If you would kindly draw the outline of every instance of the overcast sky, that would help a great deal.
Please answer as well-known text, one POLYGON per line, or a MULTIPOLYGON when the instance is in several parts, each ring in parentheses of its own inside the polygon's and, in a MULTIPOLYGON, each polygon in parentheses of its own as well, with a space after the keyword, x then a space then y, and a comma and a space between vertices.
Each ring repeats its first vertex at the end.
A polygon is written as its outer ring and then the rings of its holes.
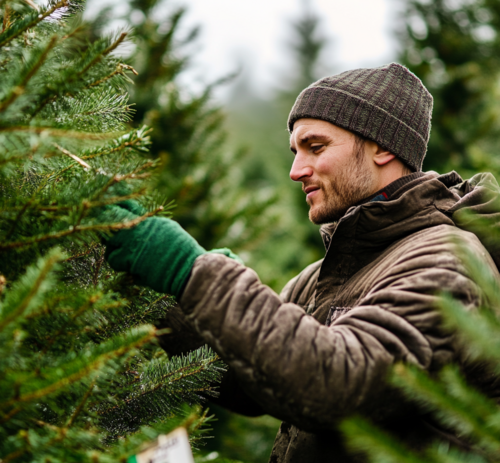
MULTIPOLYGON (((201 25, 201 34, 196 46, 196 60, 188 78, 190 82, 204 81, 208 82, 235 70, 241 65, 243 75, 253 82, 255 86, 264 90, 276 84, 276 77, 287 68, 286 43, 289 39, 290 21, 297 18, 303 9, 303 1, 299 0, 168 0, 167 5, 184 5, 188 7, 185 26, 201 25)), ((352 68, 385 64, 394 58, 396 45, 392 33, 397 15, 395 11, 398 0, 309 0, 310 7, 323 19, 323 34, 330 38, 330 44, 323 58, 325 68, 337 72, 352 68)), ((110 2, 114 0, 90 0, 89 9, 110 2)))

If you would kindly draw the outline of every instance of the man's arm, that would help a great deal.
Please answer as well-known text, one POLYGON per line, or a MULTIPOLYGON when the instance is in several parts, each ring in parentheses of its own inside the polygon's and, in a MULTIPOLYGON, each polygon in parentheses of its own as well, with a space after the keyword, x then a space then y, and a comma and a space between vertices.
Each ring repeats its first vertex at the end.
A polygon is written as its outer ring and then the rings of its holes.
MULTIPOLYGON (((354 411, 368 413, 380 407, 386 388, 384 377, 391 365, 398 361, 413 363, 424 369, 433 370, 455 359, 456 353, 453 335, 442 326, 439 313, 435 307, 439 293, 446 290, 471 308, 479 303, 477 286, 468 278, 449 241, 453 236, 436 233, 428 250, 412 249, 389 269, 366 296, 349 312, 329 327, 323 326, 297 305, 283 302, 273 291, 261 283, 253 271, 222 256, 200 256, 196 261, 181 300, 182 306, 204 340, 221 355, 237 375, 248 394, 258 402, 266 412, 308 430, 322 429, 334 426, 340 418, 354 411)), ((470 235, 468 245, 484 253, 479 241, 470 235)))
MULTIPOLYGON (((151 217, 132 228, 120 230, 107 240, 106 256, 112 268, 132 274, 142 283, 158 291, 174 295, 203 340, 214 349, 233 370, 243 388, 266 412, 287 420, 305 430, 332 428, 338 419, 353 411, 362 412, 371 411, 380 412, 387 387, 383 377, 395 361, 411 362, 431 371, 454 359, 457 350, 452 335, 443 328, 435 305, 440 291, 449 292, 469 307, 477 306, 479 297, 477 287, 467 276, 450 242, 452 238, 464 240, 469 248, 482 255, 493 269, 494 264, 475 236, 448 226, 433 227, 418 233, 426 238, 417 240, 415 234, 408 238, 403 252, 377 273, 363 300, 357 301, 356 306, 329 327, 323 326, 296 304, 283 302, 271 289, 261 284, 253 271, 222 255, 210 255, 176 223, 168 219, 151 217)), ((102 221, 129 220, 137 216, 117 206, 110 206, 103 213, 102 221)))

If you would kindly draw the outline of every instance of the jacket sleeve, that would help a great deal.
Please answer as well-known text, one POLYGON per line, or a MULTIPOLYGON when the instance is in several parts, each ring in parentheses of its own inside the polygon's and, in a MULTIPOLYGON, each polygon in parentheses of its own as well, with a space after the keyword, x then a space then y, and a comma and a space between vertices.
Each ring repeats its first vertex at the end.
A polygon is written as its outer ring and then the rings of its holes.
POLYGON ((316 430, 334 427, 342 417, 354 411, 369 413, 388 389, 383 380, 390 366, 401 360, 431 371, 452 360, 456 356, 454 336, 442 326, 435 304, 439 292, 448 291, 469 307, 479 304, 478 287, 471 281, 448 244, 430 248, 427 253, 421 250, 403 258, 384 273, 358 304, 328 327, 322 325, 296 304, 283 302, 272 290, 261 283, 253 271, 223 256, 210 255, 198 257, 181 300, 183 308, 204 340, 217 351, 234 371, 246 391, 266 412, 306 430, 316 430))

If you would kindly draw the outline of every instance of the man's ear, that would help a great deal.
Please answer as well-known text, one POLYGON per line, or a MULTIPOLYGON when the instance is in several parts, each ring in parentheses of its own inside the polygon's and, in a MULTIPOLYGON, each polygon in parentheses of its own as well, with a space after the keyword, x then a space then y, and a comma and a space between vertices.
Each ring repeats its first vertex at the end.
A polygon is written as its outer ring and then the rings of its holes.
POLYGON ((373 157, 373 161, 379 166, 383 166, 387 164, 395 158, 396 156, 389 151, 377 145, 377 150, 374 156, 373 157))

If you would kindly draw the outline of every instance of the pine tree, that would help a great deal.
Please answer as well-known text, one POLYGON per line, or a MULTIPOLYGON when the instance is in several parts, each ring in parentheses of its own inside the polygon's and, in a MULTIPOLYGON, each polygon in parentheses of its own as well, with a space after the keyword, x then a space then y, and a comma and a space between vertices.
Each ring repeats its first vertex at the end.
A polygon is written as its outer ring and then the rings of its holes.
POLYGON ((247 159, 245 169, 246 175, 245 182, 251 189, 269 185, 276 185, 280 192, 279 209, 281 213, 280 222, 266 242, 253 249, 249 263, 264 281, 278 291, 307 265, 323 257, 324 249, 318 227, 307 221, 308 207, 300 185, 290 180, 289 174, 293 159, 289 146, 289 137, 286 125, 287 117, 300 91, 319 78, 324 71, 320 65, 319 59, 325 48, 327 40, 321 31, 322 27, 321 19, 308 1, 303 1, 299 16, 289 22, 289 38, 286 43, 289 56, 289 69, 281 77, 279 86, 268 99, 264 99, 243 85, 235 89, 233 96, 228 103, 231 116, 228 121, 233 137, 249 146, 252 155, 247 159))
POLYGON ((435 0, 430 1, 408 0, 404 16, 405 31, 400 31, 400 42, 402 46, 400 61, 421 78, 434 96, 434 106, 431 135, 424 168, 444 171, 455 169, 467 177, 479 170, 499 171, 500 160, 498 156, 500 128, 500 114, 497 103, 499 93, 500 65, 500 37, 498 32, 500 25, 500 3, 494 0, 457 1, 435 0))
MULTIPOLYGON (((189 56, 186 51, 197 39, 198 29, 194 28, 183 35, 180 31, 186 12, 185 8, 177 8, 159 0, 128 0, 129 10, 122 19, 128 20, 134 14, 142 17, 140 24, 134 25, 133 41, 136 47, 129 60, 138 73, 129 90, 135 106, 132 122, 138 128, 146 125, 152 128, 149 156, 160 161, 160 172, 155 188, 167 197, 176 198, 176 205, 173 213, 176 220, 206 248, 228 247, 238 252, 263 239, 267 231, 274 222, 276 214, 272 206, 276 201, 276 193, 270 188, 253 191, 243 186, 244 174, 243 161, 248 152, 240 148, 230 149, 226 143, 225 114, 213 101, 212 94, 215 86, 224 84, 231 76, 221 76, 221 80, 208 85, 197 95, 179 84, 179 78, 190 65, 189 56)), ((113 12, 109 10, 99 14, 102 27, 113 17, 113 12)))
POLYGON ((53 0, 41 7, 29 1, 7 0, 0 3, 1 30, 0 35, 0 369, 0 455, 3 462, 40 461, 125 461, 143 443, 179 425, 187 426, 195 442, 202 437, 206 415, 194 413, 182 404, 196 405, 215 391, 214 386, 224 369, 217 356, 205 347, 182 358, 170 358, 156 345, 154 324, 172 307, 172 298, 135 286, 126 276, 114 274, 105 262, 101 238, 114 230, 129 227, 154 214, 168 214, 168 203, 152 189, 158 175, 157 163, 147 158, 151 131, 144 127, 126 130, 133 113, 124 88, 134 70, 114 53, 126 38, 126 34, 89 41, 80 18, 82 1, 53 0), (100 207, 126 199, 137 199, 149 211, 134 222, 100 224, 93 218, 100 207))
POLYGON ((289 98, 285 103, 287 107, 293 105, 296 98, 302 90, 321 77, 320 58, 328 42, 327 38, 321 33, 321 19, 312 9, 310 0, 302 0, 302 10, 299 18, 291 22, 293 33, 292 39, 289 44, 290 50, 295 61, 294 69, 288 87, 283 94, 289 98))

